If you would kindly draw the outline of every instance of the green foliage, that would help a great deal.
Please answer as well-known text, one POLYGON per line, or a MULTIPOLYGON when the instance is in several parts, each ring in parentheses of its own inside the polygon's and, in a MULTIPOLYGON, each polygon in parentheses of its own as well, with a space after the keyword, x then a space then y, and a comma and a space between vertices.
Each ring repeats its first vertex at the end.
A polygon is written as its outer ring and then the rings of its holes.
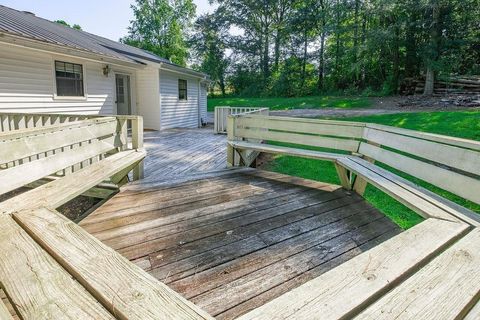
MULTIPOLYGON (((386 0, 382 1, 352 0, 271 0, 265 1, 241 0, 213 0, 219 6, 208 18, 216 26, 222 45, 215 47, 230 57, 230 67, 223 69, 229 91, 241 96, 299 96, 339 91, 357 93, 364 91, 385 95, 397 93, 404 78, 424 77, 428 70, 436 76, 455 74, 480 74, 480 0, 386 0)), ((205 68, 206 72, 219 79, 218 70, 205 68)), ((211 65, 212 57, 204 54, 203 59, 207 65, 211 65)), ((221 52, 216 52, 215 56, 222 56, 221 52)))
POLYGON ((65 26, 70 27, 77 30, 82 30, 81 26, 77 24, 75 24, 72 26, 65 21, 63 20, 55 20, 54 22, 65 26))
MULTIPOLYGON (((341 120, 377 123, 404 128, 441 134, 480 141, 480 111, 470 112, 444 112, 412 113, 344 118, 341 120)), ((276 156, 270 168, 274 171, 329 183, 339 184, 335 169, 330 162, 286 156, 276 156)), ((407 229, 421 221, 421 217, 395 200, 369 184, 364 195, 365 199, 384 213, 402 228, 407 229)), ((480 214, 480 206, 420 180, 391 168, 385 167, 389 170, 409 180, 480 214)))
POLYGON ((195 58, 201 62, 197 65, 196 69, 209 75, 210 79, 213 83, 212 90, 214 85, 218 85, 221 91, 223 96, 225 96, 226 88, 226 81, 225 76, 229 61, 225 56, 225 43, 223 42, 224 34, 222 34, 222 29, 214 20, 212 16, 207 14, 199 17, 194 24, 194 28, 195 32, 193 36, 190 40, 190 44, 194 50, 195 58))
POLYGON ((125 43, 151 52, 185 67, 188 56, 188 49, 186 41, 188 31, 191 26, 195 13, 196 7, 192 0, 136 0, 135 4, 131 6, 135 17, 128 29, 130 34, 120 40, 125 43))
POLYGON ((364 108, 371 106, 371 102, 369 98, 361 97, 312 96, 311 96, 304 97, 278 98, 241 98, 237 97, 219 98, 208 99, 207 106, 209 111, 213 111, 216 106, 250 107, 267 107, 271 110, 300 109, 333 108, 343 108, 347 109, 352 108, 364 108))

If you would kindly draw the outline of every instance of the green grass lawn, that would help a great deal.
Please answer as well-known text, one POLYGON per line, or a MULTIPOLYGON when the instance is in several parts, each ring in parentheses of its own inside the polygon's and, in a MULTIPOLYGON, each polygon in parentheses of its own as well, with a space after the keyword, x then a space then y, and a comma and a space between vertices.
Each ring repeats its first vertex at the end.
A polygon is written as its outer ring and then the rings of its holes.
POLYGON ((370 99, 365 97, 344 97, 322 96, 308 96, 306 97, 284 98, 209 98, 207 103, 208 105, 208 111, 214 111, 214 108, 218 106, 247 107, 267 107, 271 110, 300 109, 313 108, 357 108, 370 107, 371 103, 370 99))
MULTIPOLYGON (((443 112, 421 113, 409 113, 389 115, 368 116, 341 118, 343 120, 375 123, 441 134, 476 140, 480 140, 480 111, 472 112, 443 112)), ((285 156, 276 156, 273 162, 269 164, 269 169, 278 172, 329 183, 340 184, 334 167, 331 162, 285 156)), ((422 221, 422 217, 369 184, 364 195, 366 200, 379 209, 401 227, 407 229, 422 221)), ((480 206, 422 181, 391 168, 384 166, 393 172, 476 212, 480 213, 480 206)))

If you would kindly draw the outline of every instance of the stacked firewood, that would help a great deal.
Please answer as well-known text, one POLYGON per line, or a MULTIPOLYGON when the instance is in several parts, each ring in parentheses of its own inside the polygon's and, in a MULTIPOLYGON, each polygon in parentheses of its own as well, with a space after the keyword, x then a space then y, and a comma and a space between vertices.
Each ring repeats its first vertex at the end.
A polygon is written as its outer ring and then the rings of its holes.
MULTIPOLYGON (((447 80, 441 79, 436 79, 434 86, 434 94, 449 94, 453 93, 458 94, 480 94, 480 76, 459 76, 447 80)), ((406 78, 403 82, 401 88, 401 93, 405 95, 422 94, 424 90, 425 80, 424 78, 406 78)))

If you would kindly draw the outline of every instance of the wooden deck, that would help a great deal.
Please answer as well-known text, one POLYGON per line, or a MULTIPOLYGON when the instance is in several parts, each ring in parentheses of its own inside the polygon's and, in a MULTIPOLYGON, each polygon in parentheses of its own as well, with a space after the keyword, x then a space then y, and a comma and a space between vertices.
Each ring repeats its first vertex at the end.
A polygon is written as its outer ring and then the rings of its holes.
POLYGON ((0 319, 49 319, 212 319, 211 314, 220 319, 258 320, 289 319, 478 319, 480 314, 480 220, 476 214, 363 158, 390 164, 407 173, 415 169, 419 178, 480 204, 479 187, 480 142, 374 125, 330 121, 240 116, 230 117, 226 158, 224 152, 225 138, 204 130, 172 131, 146 134, 150 157, 146 159, 147 178, 127 185, 127 174, 132 171, 132 178, 142 178, 144 163, 142 119, 133 116, 77 118, 53 116, 22 115, 5 116, 12 132, 3 132, 1 142, 3 153, 1 194, 29 184, 41 177, 60 172, 65 174, 0 203, 0 319), (230 165, 249 165, 259 151, 333 161, 343 187, 247 168, 223 169, 225 157, 230 165), (360 197, 368 182, 424 216, 424 221, 404 232, 360 197), (57 207, 106 180, 121 190, 78 225, 60 214, 57 207), (258 140, 296 143, 300 140, 313 146, 332 146, 354 152, 348 155, 259 144, 258 140), (131 148, 127 136, 128 120, 133 134, 131 148), (404 155, 413 152, 415 159, 404 155))
POLYGON ((190 129, 158 131, 150 131, 144 133, 144 146, 147 151, 147 156, 145 160, 145 177, 150 180, 156 180, 174 176, 189 175, 193 173, 222 169, 226 167, 226 135, 214 135, 211 128, 206 128, 202 129, 190 129))
POLYGON ((253 309, 312 279, 400 232, 399 228, 356 194, 347 192, 339 187, 278 174, 249 169, 237 171, 221 171, 179 182, 136 183, 128 186, 79 224, 96 237, 190 300, 218 319, 232 319, 253 309))

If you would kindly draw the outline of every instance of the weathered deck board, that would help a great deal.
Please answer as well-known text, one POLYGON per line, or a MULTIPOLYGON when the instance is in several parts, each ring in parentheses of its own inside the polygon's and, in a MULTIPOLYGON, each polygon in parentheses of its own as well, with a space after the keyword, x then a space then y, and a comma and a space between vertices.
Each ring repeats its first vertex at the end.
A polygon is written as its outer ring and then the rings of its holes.
MULTIPOLYGON (((102 244, 77 225, 53 210, 44 208, 31 211, 24 211, 13 214, 15 218, 23 228, 95 297, 106 308, 119 319, 168 319, 172 318, 191 319, 212 319, 207 313, 199 309, 163 284, 157 281, 110 248, 102 244)), ((98 315, 97 319, 104 318, 98 315)))
POLYGON ((479 300, 480 292, 480 271, 478 267, 480 263, 480 229, 476 228, 453 245, 408 279, 373 304, 355 319, 462 319, 479 300))
POLYGON ((357 312, 380 296, 410 274, 416 271, 421 263, 425 264, 430 258, 453 242, 467 230, 467 225, 434 219, 430 219, 424 222, 354 258, 338 267, 282 296, 242 317, 242 320, 251 319, 310 319, 319 314, 323 315, 326 319, 337 319, 350 318, 357 312))
POLYGON ((222 135, 214 135, 211 129, 193 129, 189 130, 174 130, 145 132, 144 139, 144 146, 147 151, 147 156, 145 160, 145 176, 147 180, 165 179, 167 177, 186 175, 197 172, 221 169, 226 168, 226 136, 222 135))
POLYGON ((22 319, 115 319, 80 283, 76 281, 49 255, 15 222, 11 216, 3 215, 0 218, 0 244, 2 249, 0 253, 0 275, 3 289, 7 292, 14 305, 18 306, 18 312, 22 319))
POLYGON ((140 182, 113 197, 105 205, 81 222, 82 227, 165 283, 212 315, 222 319, 232 319, 261 305, 331 269, 379 242, 399 233, 399 228, 359 197, 334 186, 273 173, 255 171, 235 172, 172 185, 162 184, 156 187, 148 177, 144 189, 140 182))

